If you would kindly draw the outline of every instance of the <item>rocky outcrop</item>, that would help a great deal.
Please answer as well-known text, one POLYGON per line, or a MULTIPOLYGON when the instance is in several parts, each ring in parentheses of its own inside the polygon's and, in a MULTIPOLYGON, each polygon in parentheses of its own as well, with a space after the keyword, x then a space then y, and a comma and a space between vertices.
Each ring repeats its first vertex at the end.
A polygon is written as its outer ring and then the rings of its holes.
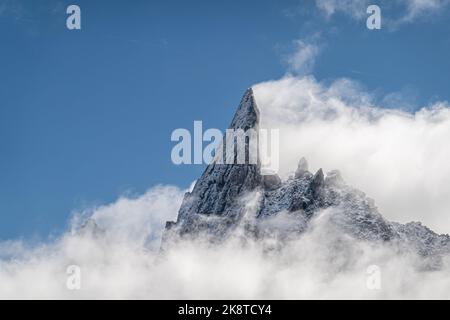
MULTIPOLYGON (((262 180, 259 163, 250 165, 248 161, 244 164, 219 164, 215 162, 209 165, 195 185, 192 191, 185 194, 179 213, 177 223, 167 223, 166 230, 177 228, 177 232, 182 235, 201 231, 221 235, 238 222, 244 213, 244 207, 240 200, 245 195, 255 190, 261 186, 262 180)), ((241 129, 245 131, 252 128, 256 130, 258 128, 259 114, 254 98, 252 89, 248 88, 228 129, 241 129)), ((226 138, 222 147, 226 150, 226 138)))
MULTIPOLYGON (((325 210, 331 211, 329 218, 331 223, 345 234, 357 239, 374 242, 396 242, 415 249, 422 256, 450 253, 450 237, 446 235, 439 235, 417 223, 402 224, 392 223, 384 219, 376 207, 373 200, 369 198, 362 192, 346 184, 338 171, 332 171, 325 176, 321 168, 314 174, 310 172, 306 159, 302 158, 294 175, 284 182, 276 175, 262 175, 259 163, 255 164, 220 164, 214 163, 208 166, 191 192, 186 193, 176 222, 168 222, 166 226, 165 240, 171 235, 195 237, 199 234, 207 234, 212 241, 221 240, 243 223, 243 217, 247 215, 244 224, 250 235, 258 237, 265 234, 266 221, 282 215, 288 217, 291 228, 277 230, 282 233, 291 232, 299 234, 306 229, 313 218, 325 210), (250 201, 248 197, 252 194, 256 196, 250 201), (247 219, 249 214, 253 219, 247 219)), ((250 128, 258 128, 259 114, 252 90, 248 89, 241 102, 229 128, 246 130, 250 128)))
POLYGON ((74 230, 74 233, 80 236, 87 236, 96 238, 104 236, 105 232, 105 230, 99 227, 96 222, 93 218, 89 218, 85 221, 84 221, 82 225, 74 230))

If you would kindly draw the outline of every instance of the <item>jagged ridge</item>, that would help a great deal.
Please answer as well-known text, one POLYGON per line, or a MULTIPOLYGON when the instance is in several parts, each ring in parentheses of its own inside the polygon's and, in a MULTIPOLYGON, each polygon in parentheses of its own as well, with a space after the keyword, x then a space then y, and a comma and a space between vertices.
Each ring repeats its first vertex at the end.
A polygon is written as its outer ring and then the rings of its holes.
MULTIPOLYGON (((252 235, 259 237, 265 235, 260 223, 283 212, 290 215, 292 223, 289 231, 284 230, 280 232, 289 232, 300 233, 307 228, 309 220, 322 210, 330 208, 334 209, 331 221, 344 233, 361 240, 376 242, 398 242, 413 248, 423 256, 450 253, 450 237, 446 235, 439 235, 418 223, 399 224, 386 221, 378 211, 373 201, 362 192, 347 185, 338 171, 332 171, 325 176, 321 168, 316 174, 309 173, 307 159, 301 158, 295 175, 284 182, 276 175, 262 175, 260 164, 231 165, 214 163, 208 166, 191 192, 186 193, 176 222, 167 222, 165 238, 175 234, 179 236, 195 236, 200 233, 210 235, 214 240, 226 238, 228 233, 235 229, 240 222, 246 210, 245 196, 255 192, 259 193, 254 220, 249 229, 252 235)), ((259 128, 259 112, 251 89, 247 89, 229 128, 240 129, 259 128)))

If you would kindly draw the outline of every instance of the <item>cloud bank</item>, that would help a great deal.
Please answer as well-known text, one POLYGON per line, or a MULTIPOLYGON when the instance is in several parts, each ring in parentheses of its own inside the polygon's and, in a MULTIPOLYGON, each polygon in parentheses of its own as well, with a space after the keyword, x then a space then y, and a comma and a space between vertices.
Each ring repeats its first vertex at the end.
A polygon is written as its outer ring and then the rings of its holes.
POLYGON ((358 83, 348 79, 339 79, 330 84, 320 83, 313 76, 302 77, 287 76, 279 80, 261 83, 254 86, 255 98, 261 113, 262 127, 280 129, 280 174, 285 178, 295 170, 298 161, 303 155, 308 159, 313 169, 323 168, 327 170, 339 169, 348 183, 362 190, 375 200, 381 213, 388 219, 401 222, 420 221, 437 232, 450 233, 450 166, 448 162, 450 150, 447 146, 450 139, 450 110, 448 102, 440 102, 423 108, 414 113, 405 112, 395 109, 385 109, 375 105, 375 98, 369 93, 364 91, 358 83))
MULTIPOLYGON (((339 232, 328 221, 333 211, 327 210, 317 215, 307 231, 300 237, 285 244, 282 250, 271 250, 280 244, 275 237, 259 241, 249 240, 243 241, 238 232, 219 247, 200 239, 183 242, 161 254, 158 249, 160 236, 164 221, 174 218, 183 192, 175 187, 159 186, 136 198, 122 198, 112 204, 92 210, 91 214, 97 219, 102 232, 69 232, 56 241, 32 247, 20 242, 0 243, 0 298, 6 299, 182 299, 321 299, 340 298, 385 299, 404 298, 450 298, 450 274, 449 261, 444 259, 442 271, 420 271, 421 261, 417 256, 404 252, 400 255, 395 247, 372 245, 355 241, 339 232), (74 265, 80 268, 80 290, 70 290, 66 285, 71 275, 66 273, 68 267, 74 265)), ((245 219, 251 219, 253 214, 250 209, 245 219)))

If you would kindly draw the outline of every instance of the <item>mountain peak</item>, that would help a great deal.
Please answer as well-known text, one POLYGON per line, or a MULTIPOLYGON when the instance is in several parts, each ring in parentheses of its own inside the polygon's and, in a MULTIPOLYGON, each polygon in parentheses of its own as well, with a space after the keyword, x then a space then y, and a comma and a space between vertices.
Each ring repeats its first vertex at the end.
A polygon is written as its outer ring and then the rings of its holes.
MULTIPOLYGON (((179 211, 178 220, 174 223, 168 223, 166 229, 177 229, 179 234, 194 233, 198 231, 212 232, 216 228, 225 230, 222 225, 214 225, 211 221, 217 221, 217 219, 209 219, 213 217, 221 218, 225 225, 232 225, 240 219, 245 212, 245 209, 240 201, 241 198, 261 186, 262 180, 259 162, 256 164, 222 164, 214 162, 208 165, 201 177, 198 179, 192 191, 186 193, 179 211)), ((237 130, 241 129, 245 131, 249 129, 257 129, 259 118, 259 112, 253 95, 253 91, 250 87, 245 93, 234 116, 229 128, 237 130)), ((226 143, 226 137, 223 142, 226 143)), ((216 230, 215 233, 221 233, 216 230)))
POLYGON ((252 88, 248 88, 241 100, 240 104, 235 114, 229 127, 231 129, 241 129, 245 131, 252 128, 257 129, 259 122, 259 111, 257 107, 252 88))
MULTIPOLYGON (((329 172, 326 177, 320 168, 314 175, 308 171, 308 163, 304 157, 299 162, 295 177, 283 182, 277 175, 263 176, 259 164, 220 164, 214 163, 208 166, 191 191, 186 193, 180 208, 177 221, 167 223, 164 240, 174 235, 178 238, 188 235, 194 237, 200 234, 207 235, 213 240, 225 240, 243 221, 248 234, 259 237, 265 234, 264 221, 275 216, 282 216, 287 213, 293 215, 297 221, 291 231, 299 234, 307 229, 310 220, 326 212, 332 211, 330 222, 344 234, 359 240, 380 243, 388 241, 399 243, 407 247, 411 247, 422 256, 433 256, 450 253, 450 237, 436 234, 427 228, 413 224, 400 224, 390 222, 384 219, 375 206, 373 201, 362 192, 345 184, 338 170, 329 172), (256 203, 252 205, 252 218, 241 219, 248 214, 248 195, 257 194, 256 203)), ((251 87, 245 93, 229 128, 246 130, 258 127, 259 113, 251 87)), ((283 230, 272 230, 270 234, 287 233, 283 230)), ((281 234, 282 239, 288 234, 281 234)))

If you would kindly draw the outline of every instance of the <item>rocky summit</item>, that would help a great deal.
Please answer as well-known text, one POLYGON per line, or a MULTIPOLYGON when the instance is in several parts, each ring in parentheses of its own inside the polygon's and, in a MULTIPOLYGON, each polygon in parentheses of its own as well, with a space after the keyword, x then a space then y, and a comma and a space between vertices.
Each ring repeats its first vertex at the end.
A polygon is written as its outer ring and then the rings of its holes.
MULTIPOLYGON (((301 158, 298 163, 298 167, 294 175, 284 182, 276 175, 262 175, 260 164, 221 164, 213 163, 207 167, 191 191, 185 194, 176 222, 167 222, 164 238, 174 235, 181 237, 195 237, 200 234, 208 236, 211 241, 219 241, 225 239, 239 227, 244 225, 245 235, 257 238, 275 234, 281 237, 300 235, 308 228, 314 218, 326 212, 329 220, 336 230, 355 239, 378 243, 397 243, 404 247, 411 248, 424 257, 450 253, 450 237, 446 235, 439 235, 419 223, 400 224, 387 221, 378 211, 373 200, 369 198, 362 192, 346 184, 337 169, 326 174, 321 169, 314 173, 310 172, 305 158, 301 158), (283 217, 283 223, 273 223, 278 217, 283 217)), ((259 124, 259 112, 251 89, 247 89, 229 128, 246 130, 250 128, 258 129, 259 124)))

